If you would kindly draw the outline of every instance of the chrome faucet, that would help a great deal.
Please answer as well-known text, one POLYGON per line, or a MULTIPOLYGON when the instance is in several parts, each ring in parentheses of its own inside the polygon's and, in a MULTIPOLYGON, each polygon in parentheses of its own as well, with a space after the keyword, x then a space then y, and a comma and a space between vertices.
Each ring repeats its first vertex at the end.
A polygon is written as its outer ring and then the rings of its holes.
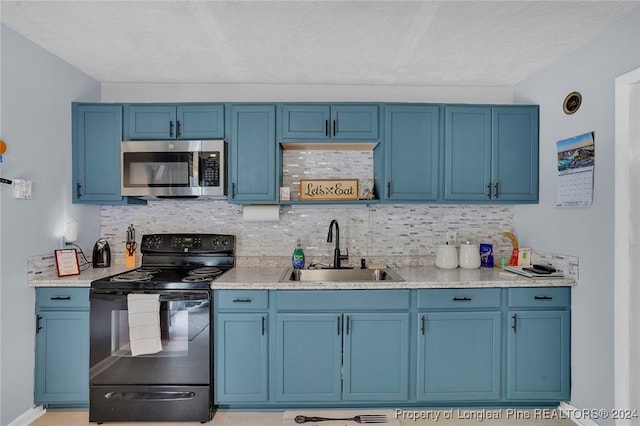
POLYGON ((348 260, 348 249, 346 255, 342 255, 340 251, 339 244, 339 226, 337 220, 333 219, 330 224, 327 238, 327 242, 333 242, 333 229, 335 224, 335 244, 333 266, 334 269, 338 269, 342 268, 341 263, 342 260, 348 260))

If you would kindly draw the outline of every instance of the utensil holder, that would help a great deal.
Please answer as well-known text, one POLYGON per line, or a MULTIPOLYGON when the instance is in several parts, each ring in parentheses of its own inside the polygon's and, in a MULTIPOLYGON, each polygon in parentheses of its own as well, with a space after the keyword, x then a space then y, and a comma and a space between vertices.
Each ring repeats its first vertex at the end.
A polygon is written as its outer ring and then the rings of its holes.
POLYGON ((128 268, 134 268, 136 264, 136 257, 135 252, 131 253, 127 250, 126 252, 125 250, 125 267, 128 268))

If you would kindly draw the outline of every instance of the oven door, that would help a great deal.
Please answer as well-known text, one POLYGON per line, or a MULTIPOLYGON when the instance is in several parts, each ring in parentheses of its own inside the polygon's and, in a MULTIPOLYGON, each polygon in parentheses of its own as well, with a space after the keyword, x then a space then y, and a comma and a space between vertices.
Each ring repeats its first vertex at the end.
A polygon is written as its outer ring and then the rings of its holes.
POLYGON ((211 318, 211 294, 209 290, 193 291, 182 290, 143 292, 159 295, 159 322, 162 350, 158 353, 133 356, 130 349, 127 295, 132 291, 120 291, 91 289, 90 296, 90 421, 113 421, 208 420, 211 406, 212 391, 211 318))
POLYGON ((123 196, 157 197, 166 196, 197 196, 201 194, 199 174, 199 152, 201 148, 201 141, 149 141, 121 142, 121 192, 123 196))

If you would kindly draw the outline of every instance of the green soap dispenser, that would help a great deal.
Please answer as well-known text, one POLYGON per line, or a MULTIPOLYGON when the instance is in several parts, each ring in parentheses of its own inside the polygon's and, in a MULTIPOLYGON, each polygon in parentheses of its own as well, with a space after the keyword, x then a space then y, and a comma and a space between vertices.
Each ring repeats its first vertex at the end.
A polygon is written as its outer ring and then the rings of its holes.
POLYGON ((305 264, 305 257, 303 249, 302 250, 300 239, 298 239, 296 243, 296 246, 293 252, 292 259, 292 264, 294 269, 303 269, 305 264))

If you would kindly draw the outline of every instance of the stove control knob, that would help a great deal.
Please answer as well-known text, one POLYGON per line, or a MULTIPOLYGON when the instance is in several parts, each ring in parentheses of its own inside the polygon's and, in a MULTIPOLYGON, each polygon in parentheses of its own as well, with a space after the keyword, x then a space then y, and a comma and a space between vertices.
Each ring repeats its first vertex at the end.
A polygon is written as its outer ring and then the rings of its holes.
POLYGON ((225 238, 225 239, 222 240, 222 245, 225 247, 229 246, 229 240, 225 238))
POLYGON ((220 244, 220 240, 218 238, 214 238, 212 242, 212 243, 214 247, 218 247, 220 244))

